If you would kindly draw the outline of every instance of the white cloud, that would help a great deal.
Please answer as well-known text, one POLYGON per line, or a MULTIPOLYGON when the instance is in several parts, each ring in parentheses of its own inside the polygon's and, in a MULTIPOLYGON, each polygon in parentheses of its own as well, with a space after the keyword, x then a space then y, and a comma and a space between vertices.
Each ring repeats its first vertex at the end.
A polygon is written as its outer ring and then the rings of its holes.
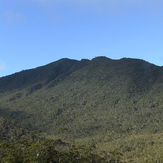
POLYGON ((151 12, 157 12, 163 4, 163 1, 161 0, 30 0, 36 3, 46 7, 46 6, 51 7, 59 5, 64 5, 69 4, 69 6, 74 5, 78 8, 87 9, 87 10, 104 12, 108 12, 116 14, 126 10, 127 8, 132 9, 143 9, 141 10, 147 9, 151 12))
POLYGON ((11 11, 6 11, 4 14, 5 20, 9 23, 21 22, 25 22, 25 16, 21 13, 13 11, 9 10, 11 11))
POLYGON ((7 69, 6 68, 6 67, 5 63, 1 62, 0 63, 0 71, 7 69))

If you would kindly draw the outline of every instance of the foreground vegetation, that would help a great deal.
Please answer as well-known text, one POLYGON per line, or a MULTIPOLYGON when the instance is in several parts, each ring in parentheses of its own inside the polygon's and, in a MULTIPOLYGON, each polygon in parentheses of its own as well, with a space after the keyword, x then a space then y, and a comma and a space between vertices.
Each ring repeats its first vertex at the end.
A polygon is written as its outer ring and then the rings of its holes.
POLYGON ((97 153, 95 147, 81 146, 80 147, 70 146, 60 140, 56 141, 49 141, 39 142, 32 144, 26 141, 14 143, 15 144, 1 142, 0 145, 0 153, 1 163, 113 163, 115 162, 120 163, 125 162, 121 160, 121 154, 115 153, 106 154, 105 152, 97 153))
POLYGON ((163 134, 158 134, 154 135, 133 135, 127 136, 123 135, 119 136, 109 139, 109 136, 107 136, 103 139, 98 139, 103 137, 100 137, 95 139, 95 137, 93 141, 92 138, 88 138, 80 140, 81 139, 75 140, 72 144, 72 142, 67 143, 59 139, 57 140, 46 140, 36 141, 36 142, 24 140, 12 142, 0 141, 0 162, 3 163, 155 163, 159 163, 163 162, 163 134))
POLYGON ((76 140, 77 145, 78 144, 88 144, 88 143, 92 144, 96 144, 96 149, 97 147, 98 151, 102 151, 114 153, 119 153, 123 154, 121 155, 122 160, 128 163, 152 163, 163 162, 163 134, 159 133, 161 134, 144 134, 138 135, 140 134, 128 135, 107 135, 103 135, 92 138, 93 137, 88 137, 84 139, 80 139, 76 140))

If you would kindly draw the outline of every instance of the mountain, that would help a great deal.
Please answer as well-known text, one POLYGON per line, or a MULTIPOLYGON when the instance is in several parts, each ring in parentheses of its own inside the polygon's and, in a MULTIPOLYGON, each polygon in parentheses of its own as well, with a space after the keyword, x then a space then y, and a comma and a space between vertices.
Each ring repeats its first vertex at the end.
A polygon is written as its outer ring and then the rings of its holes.
POLYGON ((75 140, 80 143, 89 142, 94 142, 99 143, 99 139, 104 147, 104 141, 108 141, 114 138, 119 141, 120 137, 126 138, 135 135, 147 135, 158 134, 157 136, 163 132, 163 67, 157 66, 142 60, 137 59, 125 58, 118 60, 113 60, 106 57, 97 57, 91 60, 84 59, 80 61, 68 59, 62 59, 44 66, 33 69, 20 72, 6 77, 0 78, 0 117, 13 121, 25 128, 41 133, 45 136, 53 138, 62 138, 68 140, 75 140))

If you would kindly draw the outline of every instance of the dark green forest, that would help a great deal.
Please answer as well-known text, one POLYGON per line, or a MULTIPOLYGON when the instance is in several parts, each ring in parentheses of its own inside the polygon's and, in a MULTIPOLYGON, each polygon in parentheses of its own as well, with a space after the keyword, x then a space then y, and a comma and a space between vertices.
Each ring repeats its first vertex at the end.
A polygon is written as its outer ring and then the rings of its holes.
POLYGON ((2 163, 70 163, 95 163, 105 162, 112 163, 127 163, 131 162, 136 163, 152 163, 163 162, 163 67, 154 65, 143 60, 126 58, 118 60, 114 60, 104 57, 97 57, 91 60, 84 59, 79 61, 65 58, 41 67, 23 71, 4 77, 0 78, 0 159, 2 163))

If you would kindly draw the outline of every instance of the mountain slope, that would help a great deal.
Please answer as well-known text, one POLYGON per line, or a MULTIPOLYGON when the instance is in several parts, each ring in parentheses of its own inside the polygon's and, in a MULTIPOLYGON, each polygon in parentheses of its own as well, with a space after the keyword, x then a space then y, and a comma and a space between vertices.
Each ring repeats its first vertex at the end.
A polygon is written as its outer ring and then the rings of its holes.
POLYGON ((27 140, 33 142, 40 140, 42 139, 40 138, 36 135, 37 134, 30 131, 30 130, 23 127, 18 123, 17 123, 13 120, 6 118, 0 116, 0 142, 3 141, 7 142, 11 142, 13 143, 17 141, 22 141, 27 140))
POLYGON ((0 91, 3 92, 16 89, 21 89, 30 85, 40 83, 40 87, 41 89, 41 84, 44 84, 56 79, 60 78, 63 76, 65 76, 71 73, 75 70, 83 66, 85 62, 81 62, 74 60, 65 59, 61 59, 61 60, 54 62, 45 66, 44 66, 29 70, 27 70, 4 77, 0 79, 0 91))
POLYGON ((125 58, 120 60, 114 60, 104 57, 98 57, 91 60, 85 60, 79 61, 67 59, 63 59, 48 65, 34 69, 22 72, 6 77, 0 79, 0 107, 7 109, 9 113, 5 113, 8 119, 13 119, 25 127, 53 135, 69 138, 76 138, 106 134, 110 133, 113 134, 150 133, 163 132, 163 99, 163 68, 151 64, 142 60, 125 58), (12 112, 14 114, 8 114, 12 112))

